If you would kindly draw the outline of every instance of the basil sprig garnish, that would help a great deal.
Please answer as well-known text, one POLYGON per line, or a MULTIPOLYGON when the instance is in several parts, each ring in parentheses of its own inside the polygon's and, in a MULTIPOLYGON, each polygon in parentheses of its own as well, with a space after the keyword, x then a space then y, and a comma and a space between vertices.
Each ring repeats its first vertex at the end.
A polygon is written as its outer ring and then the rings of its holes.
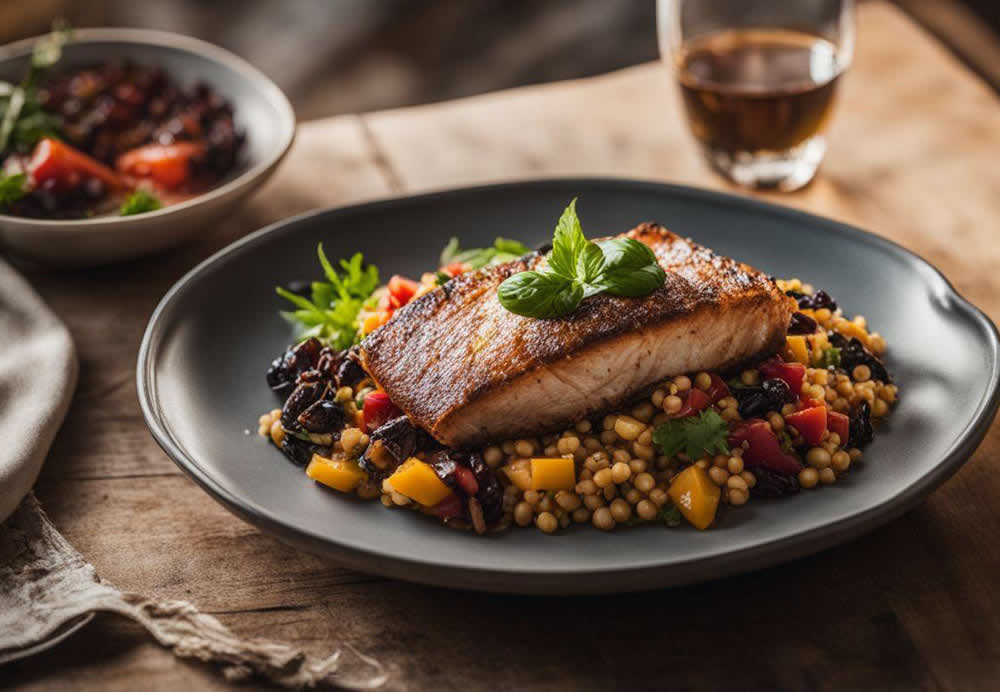
POLYGON ((541 270, 520 272, 506 279, 498 288, 498 299, 506 310, 525 316, 539 318, 554 318, 573 313, 585 298, 604 292, 623 297, 637 297, 648 295, 664 283, 666 275, 649 246, 630 238, 613 238, 596 243, 586 240, 576 212, 574 199, 564 211, 556 227, 547 266, 541 270))

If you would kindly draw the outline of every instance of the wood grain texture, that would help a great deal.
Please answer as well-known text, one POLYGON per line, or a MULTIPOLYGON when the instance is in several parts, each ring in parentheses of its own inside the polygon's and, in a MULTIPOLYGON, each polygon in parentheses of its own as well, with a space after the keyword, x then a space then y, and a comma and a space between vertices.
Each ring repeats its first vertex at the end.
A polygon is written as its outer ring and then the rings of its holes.
MULTIPOLYGON (((73 273, 31 270, 28 277, 72 329, 82 358, 81 385, 44 471, 37 492, 56 524, 105 577, 124 589, 189 599, 244 634, 288 639, 320 652, 346 641, 378 655, 393 671, 390 689, 664 689, 804 689, 955 690, 996 688, 1000 680, 1000 598, 993 584, 1000 571, 1000 480, 993 461, 1000 452, 997 426, 963 470, 909 515, 853 543, 783 566, 714 583, 646 594, 564 599, 508 597, 447 591, 367 577, 292 550, 232 517, 180 473, 153 443, 140 419, 133 380, 134 355, 147 317, 168 285, 209 252, 264 223, 307 208, 402 192, 530 176, 603 174, 642 177, 730 189, 701 163, 685 130, 668 76, 661 65, 647 65, 592 80, 531 88, 435 106, 317 122, 302 127, 295 149, 277 176, 238 216, 188 249, 118 267, 73 273)), ((830 136, 831 151, 817 182, 798 194, 764 198, 852 222, 885 235, 926 256, 994 319, 1000 318, 999 244, 994 230, 1000 214, 1000 112, 996 97, 931 38, 887 4, 875 2, 862 5, 857 60, 847 79, 830 136)), ((0 684, 36 689, 214 689, 224 687, 208 669, 172 659, 129 624, 103 617, 53 651, 0 670, 0 684)))

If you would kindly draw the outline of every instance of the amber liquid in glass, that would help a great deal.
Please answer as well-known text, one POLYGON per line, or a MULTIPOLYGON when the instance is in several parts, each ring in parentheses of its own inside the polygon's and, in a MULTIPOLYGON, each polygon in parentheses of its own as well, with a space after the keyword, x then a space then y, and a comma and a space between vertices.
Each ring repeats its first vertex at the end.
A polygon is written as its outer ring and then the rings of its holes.
POLYGON ((786 30, 727 30, 696 38, 684 45, 678 56, 677 73, 692 132, 701 143, 713 151, 733 155, 743 152, 778 152, 790 150, 822 132, 830 116, 840 72, 836 45, 816 35, 786 30))

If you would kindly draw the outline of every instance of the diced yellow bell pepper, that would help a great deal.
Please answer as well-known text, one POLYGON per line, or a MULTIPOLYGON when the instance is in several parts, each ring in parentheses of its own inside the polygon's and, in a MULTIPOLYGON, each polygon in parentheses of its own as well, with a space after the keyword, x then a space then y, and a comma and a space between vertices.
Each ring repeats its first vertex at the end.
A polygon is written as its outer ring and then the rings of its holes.
POLYGON ((805 336, 797 335, 791 335, 786 337, 786 345, 794 361, 798 362, 804 365, 809 365, 809 353, 806 342, 805 336))
POLYGON ((437 475, 431 467, 416 457, 412 457, 397 468, 388 480, 393 490, 426 507, 433 507, 446 498, 452 491, 437 475))
POLYGON ((350 493, 368 476, 356 461, 347 459, 333 459, 314 454, 306 470, 306 474, 309 478, 342 492, 350 493))
POLYGON ((531 488, 535 490, 573 490, 576 484, 575 463, 573 458, 556 457, 558 458, 534 458, 530 459, 531 475, 531 488))
POLYGON ((835 322, 834 329, 844 336, 849 338, 853 337, 858 339, 864 345, 868 347, 870 338, 868 332, 863 328, 848 320, 845 319, 835 322))
POLYGON ((697 466, 692 465, 677 475, 671 483, 668 494, 674 504, 688 521, 698 529, 704 530, 712 523, 715 517, 721 494, 720 488, 715 484, 704 470, 697 466))
POLYGON ((518 459, 503 467, 502 470, 512 484, 523 491, 532 489, 532 481, 531 462, 527 459, 518 459))

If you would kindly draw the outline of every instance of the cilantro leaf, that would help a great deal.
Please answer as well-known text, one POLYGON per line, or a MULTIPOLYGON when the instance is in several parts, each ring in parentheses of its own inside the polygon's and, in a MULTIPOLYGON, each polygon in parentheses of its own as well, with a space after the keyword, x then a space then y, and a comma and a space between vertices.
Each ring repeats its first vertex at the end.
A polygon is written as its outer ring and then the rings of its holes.
POLYGON ((26 186, 27 180, 27 175, 23 173, 11 174, 13 175, 0 176, 0 209, 6 208, 10 204, 17 201, 26 195, 28 191, 26 186))
POLYGON ((125 216, 141 214, 157 210, 162 208, 162 204, 158 198, 150 192, 143 188, 139 188, 128 197, 123 203, 120 208, 120 215, 125 216))
POLYGON ((831 346, 823 350, 820 356, 818 363, 819 367, 824 368, 839 367, 841 363, 841 349, 836 347, 831 346))
POLYGON ((728 438, 728 425, 714 409, 707 409, 699 414, 682 418, 670 420, 660 425, 654 430, 653 439, 664 455, 672 458, 682 451, 692 460, 718 453, 729 453, 728 438))
POLYGON ((348 260, 339 260, 340 272, 329 260, 320 244, 317 249, 317 256, 328 282, 316 281, 311 284, 311 299, 276 286, 276 292, 295 306, 296 310, 281 313, 283 317, 295 326, 301 338, 315 336, 326 345, 339 350, 348 348, 358 340, 358 315, 378 287, 379 277, 377 266, 364 264, 362 253, 356 253, 348 260))
POLYGON ((666 504, 661 508, 659 517, 668 527, 673 528, 680 526, 682 522, 682 516, 679 509, 674 504, 666 504))

